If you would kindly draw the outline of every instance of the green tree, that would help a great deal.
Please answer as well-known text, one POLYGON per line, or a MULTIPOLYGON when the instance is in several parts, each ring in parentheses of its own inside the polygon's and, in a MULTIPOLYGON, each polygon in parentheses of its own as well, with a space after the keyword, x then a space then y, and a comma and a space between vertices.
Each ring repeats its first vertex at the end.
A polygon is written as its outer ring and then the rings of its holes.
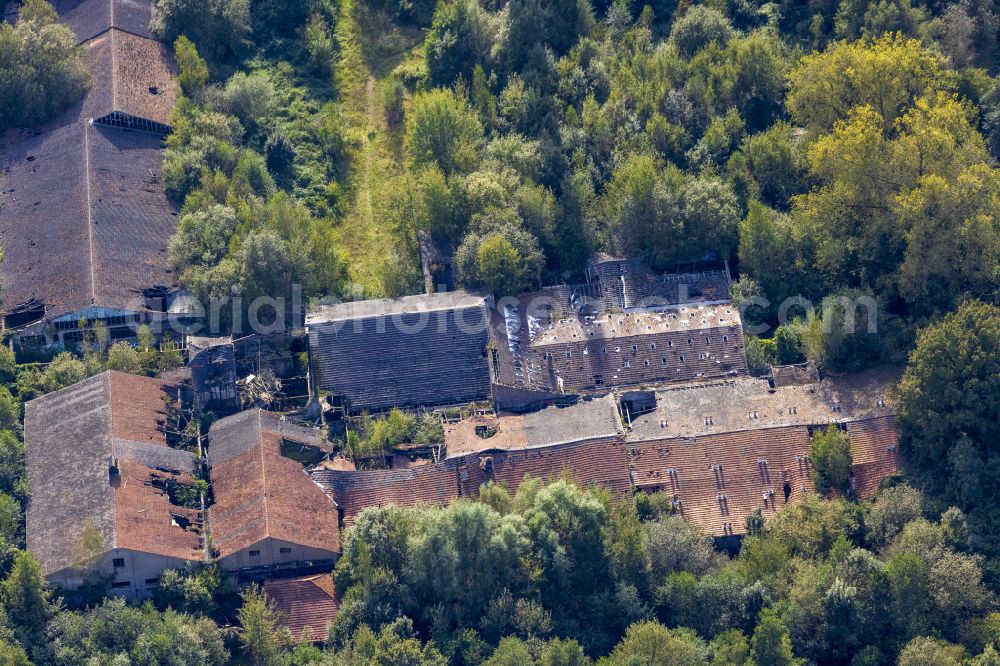
POLYGON ((174 42, 174 52, 179 71, 178 80, 184 93, 189 96, 196 96, 207 83, 209 78, 209 72, 207 64, 199 54, 193 42, 183 35, 179 35, 174 42))
POLYGON ((456 172, 469 171, 478 160, 478 151, 483 139, 483 128, 481 122, 470 110, 466 101, 448 89, 438 88, 418 95, 413 98, 407 114, 405 140, 406 146, 414 163, 418 165, 436 165, 447 175, 456 172))
MULTIPOLYGON (((902 444, 915 463, 933 472, 939 489, 957 475, 956 461, 949 466, 940 464, 964 450, 980 458, 976 474, 981 473, 984 459, 996 457, 995 443, 1000 441, 1000 343, 1000 308, 972 301, 921 332, 900 386, 899 407, 902 444)), ((979 497, 962 499, 982 501, 979 497)))
POLYGON ((590 659, 584 652, 580 644, 576 640, 553 638, 546 644, 538 660, 539 666, 588 666, 592 663, 590 659))
POLYGON ((794 656, 788 630, 779 618, 773 609, 767 608, 760 615, 750 643, 750 651, 748 663, 752 666, 793 666, 801 662, 794 656))
POLYGON ((510 637, 502 638, 497 647, 489 658, 484 662, 484 666, 531 666, 536 663, 526 643, 522 640, 516 637, 510 637))
POLYGON ((715 666, 742 666, 747 662, 750 652, 750 644, 746 637, 741 631, 734 629, 729 629, 720 633, 713 638, 709 645, 711 656, 710 665, 715 666))
POLYGON ((471 0, 452 0, 437 3, 431 26, 424 41, 424 48, 429 79, 434 85, 450 86, 461 76, 467 81, 472 81, 474 68, 488 56, 493 37, 486 17, 478 2, 471 0))
POLYGON ((949 89, 950 78, 945 60, 922 45, 918 40, 888 35, 872 41, 838 42, 822 52, 804 56, 790 74, 787 106, 794 122, 815 131, 830 130, 838 120, 846 120, 853 109, 868 105, 881 119, 882 129, 891 129, 894 122, 917 98, 949 89))
POLYGON ((281 646, 279 638, 279 628, 280 612, 273 602, 259 586, 252 585, 241 594, 242 604, 238 612, 240 641, 253 666, 275 666, 281 663, 281 646))
POLYGON ((52 6, 44 0, 26 0, 21 9, 15 26, 7 23, 0 24, 0 130, 20 125, 34 125, 55 117, 83 96, 90 84, 90 78, 75 36, 70 28, 62 24, 52 6))
POLYGON ((964 168, 955 178, 938 175, 929 175, 922 178, 917 188, 900 197, 900 216, 907 234, 906 250, 899 271, 899 289, 918 312, 948 311, 963 297, 990 298, 997 292, 1000 269, 1000 175, 984 162, 964 168))
POLYGON ((818 494, 810 493, 803 496, 799 500, 784 507, 778 513, 767 525, 767 531, 770 537, 783 544, 792 554, 807 557, 821 557, 829 552, 840 535, 853 535, 858 530, 858 520, 850 504, 843 500, 825 501, 818 494))
POLYGON ((134 347, 127 342, 121 341, 112 345, 108 351, 107 366, 108 370, 115 370, 132 374, 144 374, 144 370, 139 353, 134 347))
POLYGON ((7 548, 23 546, 22 513, 21 506, 17 499, 0 491, 0 544, 7 548))
POLYGON ((19 551, 15 556, 11 571, 0 584, 0 601, 8 616, 15 619, 20 643, 28 645, 33 644, 41 635, 45 628, 45 624, 52 615, 54 610, 50 597, 50 593, 40 564, 32 555, 25 551, 19 551))
POLYGON ((832 489, 846 491, 849 487, 852 474, 852 462, 850 441, 846 433, 830 425, 826 430, 815 433, 812 438, 810 451, 811 473, 814 484, 818 492, 825 493, 832 489))
POLYGON ((641 622, 629 627, 624 637, 607 658, 608 666, 697 666, 707 661, 707 647, 694 633, 686 629, 669 629, 656 622, 641 622))
POLYGON ((960 645, 954 645, 942 640, 928 637, 916 637, 904 646, 899 655, 898 666, 959 666, 964 663, 965 651, 960 645))
POLYGON ((161 38, 169 43, 184 35, 200 47, 213 63, 222 63, 242 51, 250 34, 250 0, 209 0, 205 2, 198 0, 156 0, 150 28, 161 38))
POLYGON ((331 73, 336 56, 336 47, 334 41, 331 37, 327 21, 318 13, 314 13, 307 24, 303 36, 306 51, 309 55, 309 60, 312 70, 318 75, 327 76, 331 73))
POLYGON ((660 585, 671 573, 690 572, 698 577, 711 571, 717 565, 717 557, 710 540, 701 533, 690 523, 679 516, 671 515, 664 515, 653 521, 645 523, 648 563, 651 579, 654 585, 660 585))
POLYGON ((801 226, 795 223, 789 216, 754 201, 750 203, 749 210, 739 227, 739 254, 741 268, 758 282, 764 295, 775 307, 789 297, 802 295, 808 298, 818 290, 814 273, 812 240, 801 226))
POLYGON ((19 645, 8 643, 7 641, 0 639, 0 662, 8 666, 33 666, 24 651, 19 645))
POLYGON ((0 433, 0 491, 11 495, 22 500, 27 496, 27 478, 25 466, 26 453, 24 445, 15 432, 3 429, 0 433))
POLYGON ((456 252, 454 262, 458 281, 471 288, 490 290, 499 296, 519 293, 539 287, 544 260, 544 256, 534 235, 522 228, 515 212, 492 209, 486 213, 476 216, 469 231, 456 252))
POLYGON ((906 524, 922 516, 923 495, 910 485, 903 484, 884 489, 879 492, 871 506, 865 519, 865 524, 868 542, 878 549, 892 541, 902 530, 906 524))
POLYGON ((807 184, 807 165, 804 151, 799 141, 794 138, 792 129, 787 123, 778 122, 765 131, 748 137, 742 143, 740 151, 745 157, 747 169, 759 188, 761 201, 772 208, 783 209, 787 207, 792 197, 803 192, 807 184))
POLYGON ((715 44, 721 47, 725 47, 729 40, 733 37, 734 31, 728 19, 718 11, 705 5, 693 5, 675 20, 670 33, 670 41, 678 50, 683 57, 689 58, 710 44, 715 44))

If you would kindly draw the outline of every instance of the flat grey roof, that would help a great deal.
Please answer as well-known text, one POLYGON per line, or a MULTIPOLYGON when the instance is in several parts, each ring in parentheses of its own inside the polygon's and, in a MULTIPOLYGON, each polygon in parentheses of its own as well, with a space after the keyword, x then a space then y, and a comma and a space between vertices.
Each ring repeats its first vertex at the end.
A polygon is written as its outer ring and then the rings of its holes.
POLYGON ((312 325, 340 321, 416 313, 483 307, 485 303, 484 297, 461 291, 426 294, 384 299, 366 300, 319 306, 310 310, 306 316, 306 325, 312 325))

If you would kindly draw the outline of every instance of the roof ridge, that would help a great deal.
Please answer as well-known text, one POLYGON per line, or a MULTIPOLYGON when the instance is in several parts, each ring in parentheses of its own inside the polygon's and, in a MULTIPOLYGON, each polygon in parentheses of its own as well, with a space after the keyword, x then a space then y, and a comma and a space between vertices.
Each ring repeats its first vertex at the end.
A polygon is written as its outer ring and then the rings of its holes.
POLYGON ((263 498, 264 533, 266 538, 270 538, 268 501, 268 494, 266 468, 264 456, 262 413, 262 408, 257 408, 257 446, 261 472, 261 486, 264 497, 263 498))
POLYGON ((117 88, 118 90, 117 61, 117 51, 115 47, 115 31, 113 27, 114 23, 114 0, 110 1, 111 9, 111 22, 112 26, 109 30, 109 34, 111 63, 111 104, 112 112, 116 110, 118 99, 117 88))
POLYGON ((95 257, 94 253, 93 230, 92 191, 90 160, 90 124, 84 121, 84 181, 86 201, 86 216, 89 257, 89 269, 91 300, 92 305, 96 304, 96 286, 94 274, 95 257))
MULTIPOLYGON (((108 453, 109 457, 114 461, 114 439, 113 435, 114 431, 113 387, 111 379, 111 371, 109 370, 101 374, 107 398, 107 432, 110 449, 108 453)), ((117 500, 118 490, 115 486, 110 484, 110 479, 109 479, 112 495, 111 505, 112 521, 112 539, 113 543, 109 544, 109 548, 117 548, 118 536, 118 523, 117 500)), ((122 481, 120 473, 119 474, 119 482, 122 481)))

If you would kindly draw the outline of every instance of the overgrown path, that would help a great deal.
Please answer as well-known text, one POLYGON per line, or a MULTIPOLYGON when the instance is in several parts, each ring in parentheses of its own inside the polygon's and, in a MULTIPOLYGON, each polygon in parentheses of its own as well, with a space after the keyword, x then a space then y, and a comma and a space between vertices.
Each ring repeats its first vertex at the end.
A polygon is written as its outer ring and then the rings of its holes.
POLYGON ((344 219, 335 231, 335 240, 348 257, 350 278, 370 293, 379 293, 379 271, 394 243, 392 231, 379 219, 378 210, 382 186, 401 171, 400 135, 389 130, 382 116, 380 101, 382 90, 399 63, 418 57, 422 35, 418 30, 400 28, 386 16, 354 0, 340 0, 336 34, 339 56, 335 74, 351 162, 345 186, 346 209, 344 219))

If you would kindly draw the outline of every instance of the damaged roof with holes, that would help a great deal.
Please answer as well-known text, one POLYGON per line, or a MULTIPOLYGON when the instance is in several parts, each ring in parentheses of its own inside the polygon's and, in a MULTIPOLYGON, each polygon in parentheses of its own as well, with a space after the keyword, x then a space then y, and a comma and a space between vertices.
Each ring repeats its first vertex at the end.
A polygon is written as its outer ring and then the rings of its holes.
POLYGON ((92 84, 81 100, 72 105, 61 115, 35 128, 16 128, 0 134, 0 145, 12 145, 75 125, 94 123, 129 129, 144 129, 159 137, 169 131, 173 109, 180 92, 176 79, 178 71, 169 47, 158 41, 115 28, 101 32, 81 45, 92 84))
POLYGON ((167 255, 167 245, 177 226, 176 209, 163 192, 161 139, 154 135, 81 123, 70 125, 12 146, 0 155, 0 241, 6 252, 0 267, 4 311, 35 298, 45 303, 47 319, 93 307, 135 311, 142 308, 141 290, 158 285, 173 287, 177 283, 167 255))
POLYGON ((62 22, 67 24, 76 34, 78 43, 82 43, 110 29, 114 28, 147 38, 154 38, 149 28, 154 0, 54 0, 53 5, 59 15, 62 22))
POLYGON ((334 620, 339 609, 339 601, 335 592, 331 574, 319 574, 305 577, 282 579, 270 579, 263 582, 264 591, 272 600, 281 613, 280 624, 289 629, 294 640, 300 641, 307 628, 315 641, 326 641, 329 626, 334 620))
POLYGON ((85 529, 91 525, 100 532, 108 549, 124 548, 181 560, 202 560, 202 517, 198 511, 173 505, 164 487, 169 483, 191 483, 196 461, 189 452, 168 447, 166 433, 167 405, 177 399, 178 386, 158 380, 112 371, 108 371, 28 402, 25 407, 25 434, 29 488, 32 500, 27 511, 27 540, 29 550, 39 559, 47 576, 71 566, 85 529))
POLYGON ((84 43, 88 65, 93 81, 81 108, 80 120, 99 119, 117 113, 154 122, 166 126, 170 126, 172 113, 179 91, 175 78, 177 71, 167 46, 158 41, 138 36, 119 30, 110 30, 84 43))
POLYGON ((555 321, 541 330, 531 341, 532 347, 540 347, 592 340, 613 340, 666 333, 690 333, 718 328, 727 328, 740 325, 740 315, 737 307, 728 304, 686 305, 662 311, 646 311, 626 313, 610 313, 594 319, 583 319, 579 317, 570 317, 555 321))
POLYGON ((336 503, 346 525, 352 525, 360 513, 368 507, 437 505, 442 506, 463 497, 477 497, 482 484, 494 482, 504 485, 514 493, 525 477, 550 478, 566 473, 583 487, 595 484, 605 486, 620 494, 629 493, 630 483, 626 452, 619 436, 596 438, 538 447, 507 450, 492 449, 405 469, 363 470, 314 469, 311 474, 336 503))
POLYGON ((815 383, 772 387, 766 379, 742 377, 662 388, 656 392, 656 410, 632 420, 628 439, 634 440, 703 435, 733 431, 796 425, 826 424, 894 414, 896 387, 901 372, 898 368, 887 367, 839 377, 832 376, 815 383))
POLYGON ((747 373, 741 321, 738 309, 730 304, 691 304, 658 311, 610 312, 589 316, 540 307, 530 296, 504 303, 502 311, 495 310, 492 322, 494 379, 499 385, 544 391, 577 390, 607 390, 600 387, 635 386, 741 375, 747 373))
POLYGON ((488 415, 474 416, 444 426, 445 442, 448 457, 455 457, 468 453, 491 449, 511 450, 546 446, 584 439, 619 436, 623 434, 623 428, 618 414, 615 396, 609 395, 597 398, 584 398, 569 406, 550 406, 538 411, 522 415, 488 415))
POLYGON ((898 472, 902 462, 899 449, 898 425, 895 416, 887 415, 848 423, 846 427, 851 440, 853 471, 852 485, 855 493, 862 497, 872 497, 877 491, 882 481, 898 472))
POLYGON ((410 408, 465 403, 487 399, 490 393, 490 378, 487 360, 487 347, 489 340, 487 302, 481 297, 461 292, 447 292, 438 294, 356 302, 323 306, 306 315, 316 385, 322 390, 343 396, 352 413, 381 411, 396 407, 410 408))
MULTIPOLYGON (((758 508, 767 520, 785 505, 814 490, 809 459, 811 443, 810 426, 789 425, 749 430, 634 442, 627 444, 633 482, 637 490, 666 493, 671 497, 677 512, 704 532, 716 536, 723 536, 746 533, 746 519, 758 508)), ((844 425, 850 438, 857 495, 870 498, 883 479, 895 473, 899 468, 898 435, 894 417, 884 416, 851 421, 844 425)))
POLYGON ((208 458, 210 465, 215 502, 209 511, 212 539, 220 559, 269 538, 332 552, 340 551, 338 518, 333 502, 313 481, 300 463, 283 456, 281 452, 282 442, 288 440, 320 446, 322 439, 297 426, 291 426, 263 410, 254 409, 215 421, 209 432, 208 458))
POLYGON ((674 270, 662 273, 655 272, 647 261, 641 258, 618 258, 598 253, 589 263, 587 269, 587 279, 592 292, 607 308, 625 310, 636 308, 660 307, 682 303, 724 301, 729 300, 730 277, 727 266, 719 266, 717 262, 711 262, 715 267, 702 263, 674 266, 674 270))
POLYGON ((316 469, 311 471, 312 478, 320 484, 334 502, 346 525, 352 525, 358 515, 367 508, 391 506, 406 507, 425 505, 443 506, 459 498, 458 469, 464 462, 464 458, 446 460, 441 462, 400 469, 350 471, 335 469, 316 469))

